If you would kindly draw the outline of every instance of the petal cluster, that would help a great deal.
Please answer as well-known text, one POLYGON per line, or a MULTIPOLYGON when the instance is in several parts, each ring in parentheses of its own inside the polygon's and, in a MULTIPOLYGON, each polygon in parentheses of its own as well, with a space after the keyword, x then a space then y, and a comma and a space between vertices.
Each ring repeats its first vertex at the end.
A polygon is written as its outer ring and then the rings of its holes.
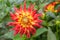
POLYGON ((58 4, 58 2, 51 2, 51 3, 45 6, 45 12, 49 11, 53 12, 57 12, 58 11, 54 9, 56 4, 58 4))
POLYGON ((15 35, 19 33, 20 33, 21 37, 24 33, 29 39, 31 34, 33 35, 34 33, 35 35, 36 29, 37 28, 43 27, 41 26, 42 20, 39 19, 39 16, 41 16, 41 14, 37 13, 35 9, 34 11, 34 5, 32 3, 27 9, 26 6, 26 2, 24 2, 24 7, 23 9, 21 5, 19 9, 15 7, 14 8, 15 12, 14 13, 10 12, 11 20, 12 18, 13 22, 9 22, 8 25, 13 26, 14 26, 13 29, 15 31, 14 34, 15 35))

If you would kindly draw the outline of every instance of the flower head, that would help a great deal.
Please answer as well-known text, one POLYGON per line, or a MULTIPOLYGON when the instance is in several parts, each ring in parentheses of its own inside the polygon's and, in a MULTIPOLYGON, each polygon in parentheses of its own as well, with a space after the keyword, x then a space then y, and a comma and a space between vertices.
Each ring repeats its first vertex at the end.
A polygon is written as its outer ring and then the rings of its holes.
POLYGON ((55 5, 59 3, 57 2, 53 2, 45 6, 45 12, 49 11, 53 12, 57 12, 58 11, 54 9, 55 5))
POLYGON ((24 2, 24 7, 23 9, 21 5, 19 9, 15 7, 14 6, 15 13, 13 15, 12 11, 10 14, 11 18, 14 22, 9 22, 8 25, 14 26, 13 30, 16 31, 14 33, 15 35, 19 33, 20 33, 21 37, 24 33, 29 39, 30 35, 31 34, 35 34, 37 26, 39 28, 43 26, 41 26, 42 20, 41 21, 38 17, 42 15, 40 13, 39 15, 36 11, 35 9, 34 11, 34 5, 32 3, 28 8, 27 10, 26 6, 26 2, 24 2))

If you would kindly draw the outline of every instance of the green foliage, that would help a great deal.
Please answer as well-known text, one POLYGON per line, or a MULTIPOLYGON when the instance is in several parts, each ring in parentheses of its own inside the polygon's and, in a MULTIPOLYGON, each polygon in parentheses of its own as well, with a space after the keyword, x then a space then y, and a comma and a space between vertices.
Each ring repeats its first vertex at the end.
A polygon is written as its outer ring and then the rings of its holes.
POLYGON ((26 40, 26 36, 24 35, 20 36, 20 34, 16 34, 18 35, 14 36, 13 40, 26 40))
POLYGON ((56 36, 55 35, 48 26, 48 29, 47 40, 56 40, 56 36))
POLYGON ((47 29, 45 28, 41 28, 37 30, 35 35, 32 37, 36 37, 47 31, 47 29))
POLYGON ((13 40, 22 40, 22 38, 20 38, 20 34, 17 34, 14 38, 13 40))

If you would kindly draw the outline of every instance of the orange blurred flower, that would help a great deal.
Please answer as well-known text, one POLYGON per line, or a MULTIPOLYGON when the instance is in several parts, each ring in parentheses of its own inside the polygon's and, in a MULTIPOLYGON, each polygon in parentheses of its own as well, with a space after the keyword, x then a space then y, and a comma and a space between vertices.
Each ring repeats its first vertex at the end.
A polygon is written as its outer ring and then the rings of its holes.
POLYGON ((41 21, 38 17, 42 15, 40 13, 39 15, 36 11, 35 9, 34 11, 34 5, 32 3, 27 10, 26 8, 26 2, 24 2, 24 8, 21 7, 21 5, 19 9, 15 7, 14 6, 15 13, 13 15, 12 11, 10 14, 11 18, 14 22, 9 22, 8 25, 13 26, 14 26, 13 30, 15 31, 14 35, 18 34, 19 32, 21 36, 24 34, 28 37, 26 38, 30 38, 30 34, 35 34, 37 26, 39 28, 43 26, 41 26, 42 20, 41 21))
POLYGON ((58 11, 54 9, 55 5, 59 3, 57 2, 53 2, 51 3, 47 5, 46 5, 44 9, 45 9, 45 12, 49 11, 53 12, 57 12, 58 11))

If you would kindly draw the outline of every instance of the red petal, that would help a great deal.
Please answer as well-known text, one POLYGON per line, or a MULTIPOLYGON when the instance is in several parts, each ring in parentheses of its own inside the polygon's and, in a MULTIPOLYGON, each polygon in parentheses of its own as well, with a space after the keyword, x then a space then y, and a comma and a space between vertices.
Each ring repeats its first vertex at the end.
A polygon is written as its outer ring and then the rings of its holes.
POLYGON ((15 13, 14 15, 11 11, 10 14, 12 20, 16 20, 17 19, 15 13))
POLYGON ((18 34, 20 30, 20 25, 16 25, 14 28, 15 32, 14 35, 18 34))
POLYGON ((37 22, 41 24, 43 21, 43 20, 38 19, 37 22))
POLYGON ((36 26, 39 28, 40 28, 40 25, 37 23, 33 25, 36 26))
POLYGON ((56 2, 53 2, 50 4, 55 5, 56 5, 56 2))
POLYGON ((31 5, 31 10, 35 9, 34 8, 34 4, 31 5))
POLYGON ((24 2, 24 10, 26 13, 26 0, 24 2))
POLYGON ((26 35, 28 39, 29 37, 30 39, 30 32, 28 30, 26 35))
POLYGON ((38 19, 38 14, 35 14, 34 16, 34 20, 38 19))
POLYGON ((36 14, 32 17, 34 17, 34 20, 38 19, 39 15, 41 17, 43 15, 39 14, 36 14))
POLYGON ((39 13, 39 16, 42 17, 44 15, 41 13, 39 13))
POLYGON ((18 8, 14 7, 14 10, 17 12, 19 12, 18 8))
POLYGON ((31 12, 31 3, 28 9, 29 12, 31 12))
POLYGON ((34 8, 34 5, 30 4, 30 5, 28 9, 29 13, 30 11, 31 13, 34 8))
POLYGON ((35 34, 36 30, 36 29, 32 27, 28 27, 28 31, 29 30, 31 34, 35 34))
POLYGON ((24 33, 24 28, 21 28, 20 33, 21 37, 24 33))
POLYGON ((19 33, 19 31, 15 31, 14 34, 14 36, 19 33))
POLYGON ((33 35, 36 33, 36 29, 35 28, 31 28, 31 30, 30 30, 33 35))
POLYGON ((15 17, 15 15, 11 12, 10 11, 10 16, 15 17))
POLYGON ((15 29, 13 30, 20 30, 21 26, 18 24, 14 27, 15 29))
POLYGON ((24 34, 26 34, 26 30, 27 31, 25 27, 24 34))
POLYGON ((20 4, 20 9, 19 9, 21 13, 22 9, 22 6, 20 4))
POLYGON ((13 26, 17 25, 16 24, 16 22, 10 22, 6 25, 13 26))
POLYGON ((37 13, 36 10, 34 10, 31 15, 33 16, 37 13))

